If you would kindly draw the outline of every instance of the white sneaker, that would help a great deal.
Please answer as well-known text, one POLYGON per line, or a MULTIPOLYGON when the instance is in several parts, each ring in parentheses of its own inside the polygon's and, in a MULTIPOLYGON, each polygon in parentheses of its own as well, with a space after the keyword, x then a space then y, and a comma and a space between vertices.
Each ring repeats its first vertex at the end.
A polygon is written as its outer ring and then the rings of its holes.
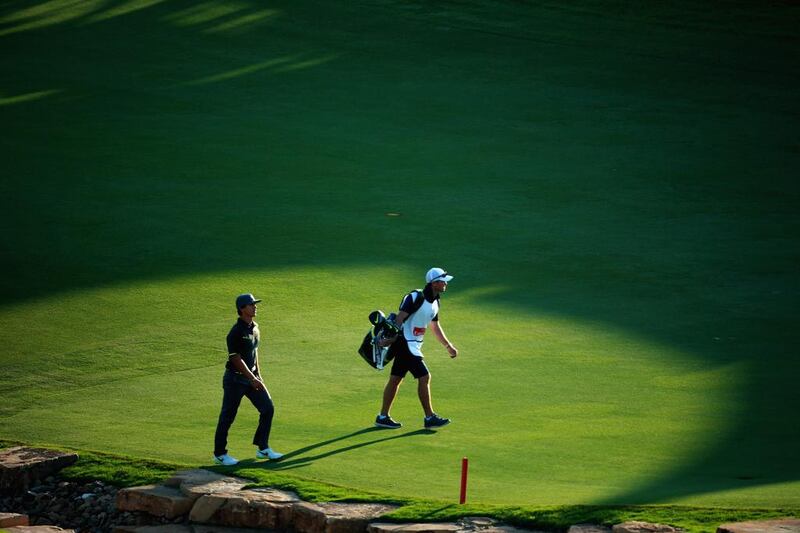
POLYGON ((265 459, 276 460, 282 458, 284 454, 274 451, 270 448, 264 448, 266 449, 256 451, 256 458, 261 459, 265 459))
POLYGON ((227 454, 225 454, 218 456, 214 456, 214 463, 225 466, 232 466, 238 464, 238 460, 227 454))

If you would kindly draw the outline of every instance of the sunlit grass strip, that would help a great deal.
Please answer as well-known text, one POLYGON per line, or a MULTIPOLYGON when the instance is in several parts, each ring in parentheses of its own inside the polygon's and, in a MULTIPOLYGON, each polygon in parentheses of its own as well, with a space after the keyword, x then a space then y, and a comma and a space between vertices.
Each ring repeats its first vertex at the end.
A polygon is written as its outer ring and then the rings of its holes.
POLYGON ((0 19, 0 24, 18 24, 4 29, 0 29, 0 36, 46 27, 78 19, 87 15, 101 8, 105 2, 101 0, 54 0, 30 8, 17 11, 0 19))
POLYGON ((90 16, 87 22, 93 23, 100 22, 120 16, 127 15, 131 13, 145 9, 164 2, 164 0, 129 0, 129 1, 110 8, 100 13, 90 16))
POLYGON ((241 16, 222 23, 206 30, 206 33, 221 33, 246 29, 275 17, 281 12, 279 10, 271 9, 265 9, 246 15, 241 16))
POLYGON ((46 98, 52 95, 62 92, 60 89, 54 89, 52 90, 40 91, 9 97, 0 96, 0 106, 12 105, 34 101, 46 98))
POLYGON ((83 0, 52 0, 28 8, 19 10, 0 18, 0 23, 5 23, 22 21, 30 19, 42 19, 72 13, 83 11, 87 4, 97 4, 103 2, 87 2, 83 0))
POLYGON ((220 18, 248 9, 249 5, 237 2, 205 2, 193 7, 177 12, 165 18, 179 27, 193 26, 214 21, 220 18))
POLYGON ((221 82, 226 81, 266 70, 270 70, 277 73, 288 72, 309 68, 332 61, 338 55, 330 54, 310 59, 300 60, 303 54, 294 54, 270 59, 265 61, 187 82, 186 85, 201 85, 221 82))
POLYGON ((336 54, 328 54, 326 55, 282 66, 275 69, 275 72, 287 72, 311 68, 326 63, 339 56, 336 54))
POLYGON ((205 77, 192 81, 188 82, 187 85, 200 85, 221 82, 251 74, 296 60, 300 55, 294 55, 282 56, 236 69, 205 77))

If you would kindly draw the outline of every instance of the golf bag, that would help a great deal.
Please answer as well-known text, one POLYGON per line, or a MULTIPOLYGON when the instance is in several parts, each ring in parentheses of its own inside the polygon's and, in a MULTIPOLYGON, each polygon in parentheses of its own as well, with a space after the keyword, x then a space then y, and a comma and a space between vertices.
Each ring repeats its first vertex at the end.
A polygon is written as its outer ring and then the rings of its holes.
MULTIPOLYGON (((376 310, 369 314, 369 321, 373 326, 365 336, 358 351, 361 356, 369 365, 378 370, 382 370, 393 357, 389 349, 394 340, 402 333, 402 327, 395 322, 396 314, 391 312, 387 318, 381 310, 376 310)), ((411 314, 420 308, 424 301, 423 290, 417 289, 411 292, 413 306, 411 314)), ((404 295, 404 299, 409 295, 404 295)))
POLYGON ((390 345, 397 337, 401 332, 401 327, 395 323, 396 313, 391 313, 387 318, 381 310, 376 310, 369 314, 369 320, 373 325, 364 338, 358 352, 367 363, 378 370, 382 370, 385 364, 393 358, 388 355, 390 345))

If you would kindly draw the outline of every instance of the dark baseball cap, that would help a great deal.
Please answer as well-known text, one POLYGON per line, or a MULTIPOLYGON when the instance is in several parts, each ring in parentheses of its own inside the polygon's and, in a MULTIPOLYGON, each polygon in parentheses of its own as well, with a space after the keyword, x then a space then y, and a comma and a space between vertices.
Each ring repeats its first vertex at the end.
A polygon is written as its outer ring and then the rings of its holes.
POLYGON ((262 301, 261 299, 256 299, 253 294, 249 293, 241 294, 241 295, 237 296, 236 301, 236 307, 237 311, 243 307, 247 305, 258 303, 262 301))

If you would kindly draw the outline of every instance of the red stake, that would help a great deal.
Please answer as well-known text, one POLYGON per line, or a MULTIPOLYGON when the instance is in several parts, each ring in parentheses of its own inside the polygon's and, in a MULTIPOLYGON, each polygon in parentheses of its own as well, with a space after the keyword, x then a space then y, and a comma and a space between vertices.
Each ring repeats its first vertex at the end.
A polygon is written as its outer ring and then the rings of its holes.
POLYGON ((468 470, 468 460, 467 456, 462 458, 461 481, 460 499, 459 503, 463 505, 466 501, 467 480, 468 470))

